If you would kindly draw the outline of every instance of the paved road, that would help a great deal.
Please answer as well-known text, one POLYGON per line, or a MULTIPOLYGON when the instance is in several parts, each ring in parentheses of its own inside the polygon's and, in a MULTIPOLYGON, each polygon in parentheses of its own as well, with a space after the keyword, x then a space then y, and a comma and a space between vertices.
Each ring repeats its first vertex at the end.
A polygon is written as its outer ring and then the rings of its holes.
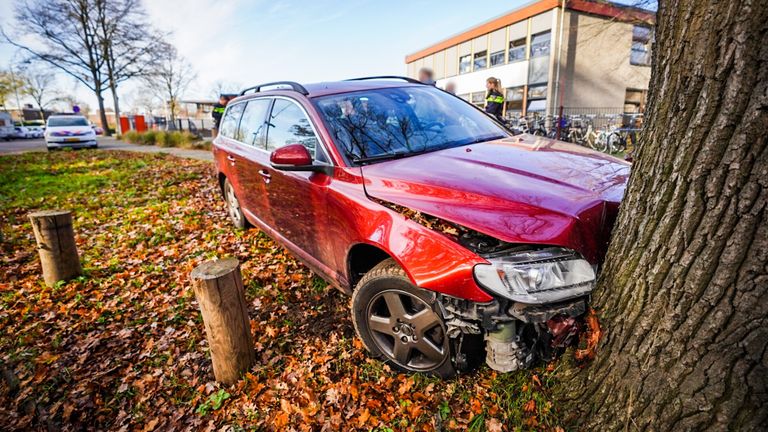
MULTIPOLYGON (((193 150, 174 148, 164 148, 153 146, 143 146, 125 143, 108 137, 99 137, 99 150, 119 150, 157 153, 155 152, 167 153, 182 157, 203 160, 212 161, 212 152, 204 150, 193 150)), ((24 140, 0 141, 0 155, 9 154, 13 154, 36 151, 46 151, 46 147, 43 139, 28 139, 24 140)))

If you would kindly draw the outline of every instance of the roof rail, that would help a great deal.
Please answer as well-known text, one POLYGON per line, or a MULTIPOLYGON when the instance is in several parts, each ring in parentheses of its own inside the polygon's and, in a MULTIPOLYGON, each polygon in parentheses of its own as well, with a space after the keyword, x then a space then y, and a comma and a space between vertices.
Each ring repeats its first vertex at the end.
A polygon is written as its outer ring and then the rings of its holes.
POLYGON ((298 83, 291 81, 276 81, 278 82, 273 82, 261 84, 257 86, 250 87, 243 90, 240 93, 241 96, 252 90, 256 93, 261 91, 262 88, 271 86, 282 85, 291 87, 292 90, 305 95, 309 94, 305 87, 298 83))
POLYGON ((422 82, 412 78, 402 76, 390 75, 383 75, 381 76, 375 76, 355 78, 344 80, 347 81, 363 81, 367 80, 388 79, 398 79, 406 81, 410 83, 419 84, 424 84, 422 82))

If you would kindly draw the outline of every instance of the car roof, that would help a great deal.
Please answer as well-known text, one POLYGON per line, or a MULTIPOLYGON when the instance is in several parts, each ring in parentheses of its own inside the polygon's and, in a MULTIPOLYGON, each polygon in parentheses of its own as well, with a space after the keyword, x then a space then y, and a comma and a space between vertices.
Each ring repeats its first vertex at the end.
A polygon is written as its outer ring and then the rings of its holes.
MULTIPOLYGON (((366 80, 334 81, 304 84, 303 86, 309 93, 305 96, 311 99, 335 94, 339 94, 376 89, 422 86, 426 85, 397 80, 379 79, 374 80, 366 80)), ((232 100, 232 102, 237 102, 262 96, 277 95, 289 95, 298 93, 288 88, 275 88, 253 93, 248 93, 232 100)))
POLYGON ((308 98, 319 97, 334 94, 345 93, 375 89, 404 87, 423 86, 423 84, 418 84, 400 81, 380 79, 382 80, 341 81, 331 82, 323 82, 304 85, 309 92, 308 98))

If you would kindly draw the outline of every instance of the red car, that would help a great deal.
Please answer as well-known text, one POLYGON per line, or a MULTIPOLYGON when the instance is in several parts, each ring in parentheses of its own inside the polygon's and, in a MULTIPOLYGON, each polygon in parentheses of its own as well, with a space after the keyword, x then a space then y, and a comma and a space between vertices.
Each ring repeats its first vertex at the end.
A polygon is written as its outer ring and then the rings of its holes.
POLYGON ((218 178, 234 225, 241 228, 254 224, 278 241, 334 286, 352 296, 352 318, 356 331, 372 355, 404 371, 425 372, 447 377, 468 368, 484 357, 493 370, 511 371, 551 357, 574 340, 607 245, 629 174, 629 163, 576 145, 528 135, 514 136, 492 118, 456 96, 407 78, 376 77, 302 86, 293 82, 270 83, 248 89, 227 105, 213 149, 218 178))

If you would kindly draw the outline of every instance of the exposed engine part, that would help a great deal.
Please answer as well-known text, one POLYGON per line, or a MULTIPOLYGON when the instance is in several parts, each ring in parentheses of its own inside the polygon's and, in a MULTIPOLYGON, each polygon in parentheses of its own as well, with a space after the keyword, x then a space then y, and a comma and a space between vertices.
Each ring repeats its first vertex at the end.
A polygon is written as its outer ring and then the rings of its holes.
MULTIPOLYGON (((486 303, 479 303, 440 294, 439 298, 445 314, 446 320, 449 321, 454 319, 462 322, 462 326, 457 327, 476 328, 488 331, 495 330, 497 323, 513 321, 514 317, 510 316, 504 312, 507 304, 505 300, 496 300, 486 303)), ((469 332, 469 334, 478 334, 475 332, 469 332)))
POLYGON ((499 329, 486 335, 486 362, 490 368, 500 372, 509 372, 528 367, 534 360, 533 354, 518 337, 517 327, 514 321, 498 325, 499 329))
POLYGON ((581 330, 581 326, 577 319, 573 317, 564 315, 556 315, 546 322, 548 331, 551 336, 550 345, 553 348, 563 348, 577 344, 579 334, 581 330))
POLYGON ((459 337, 460 335, 467 334, 480 334, 481 332, 479 325, 471 322, 459 319, 455 317, 446 321, 446 326, 447 328, 446 333, 448 337, 453 338, 459 337))
POLYGON ((586 298, 550 305, 529 305, 514 303, 505 299, 498 299, 485 303, 478 303, 441 294, 437 295, 446 323, 448 337, 459 340, 465 336, 484 334, 486 357, 486 362, 492 369, 502 372, 507 372, 529 367, 537 360, 550 361, 560 354, 566 347, 576 345, 582 327, 581 319, 586 309, 586 298))
POLYGON ((470 250, 481 255, 490 254, 511 248, 510 244, 473 230, 466 229, 457 239, 458 243, 470 250))
POLYGON ((586 311, 586 298, 579 298, 579 299, 557 304, 535 305, 531 305, 519 303, 512 303, 508 310, 509 314, 518 319, 526 323, 544 323, 558 315, 565 315, 571 317, 575 317, 583 315, 586 311))

